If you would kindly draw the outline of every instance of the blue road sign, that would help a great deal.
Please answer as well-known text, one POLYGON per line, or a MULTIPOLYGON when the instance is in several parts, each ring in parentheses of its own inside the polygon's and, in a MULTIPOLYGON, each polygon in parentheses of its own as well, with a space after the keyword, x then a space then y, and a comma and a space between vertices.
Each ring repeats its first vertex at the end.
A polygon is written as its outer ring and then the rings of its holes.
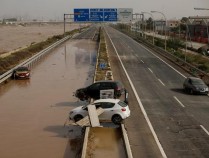
POLYGON ((104 15, 104 13, 103 9, 99 8, 94 8, 90 9, 90 21, 95 22, 99 22, 103 21, 104 17, 103 13, 104 15))
POLYGON ((74 22, 88 22, 89 20, 89 9, 74 9, 74 22))
POLYGON ((99 65, 101 70, 102 69, 106 68, 106 63, 100 63, 99 65))
POLYGON ((108 9, 104 9, 104 21, 108 22, 117 21, 117 9, 115 8, 110 8, 108 9))

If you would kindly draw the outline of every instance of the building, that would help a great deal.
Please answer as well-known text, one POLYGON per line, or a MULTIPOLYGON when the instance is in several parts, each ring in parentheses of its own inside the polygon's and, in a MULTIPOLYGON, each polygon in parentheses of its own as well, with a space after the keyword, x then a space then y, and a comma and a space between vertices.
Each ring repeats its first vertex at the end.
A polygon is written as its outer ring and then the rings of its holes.
POLYGON ((209 16, 197 16, 193 17, 189 17, 187 21, 188 29, 188 33, 190 36, 192 41, 203 43, 209 43, 209 16))
POLYGON ((17 19, 15 18, 10 18, 8 19, 3 19, 3 22, 1 23, 6 24, 16 24, 17 23, 17 19))

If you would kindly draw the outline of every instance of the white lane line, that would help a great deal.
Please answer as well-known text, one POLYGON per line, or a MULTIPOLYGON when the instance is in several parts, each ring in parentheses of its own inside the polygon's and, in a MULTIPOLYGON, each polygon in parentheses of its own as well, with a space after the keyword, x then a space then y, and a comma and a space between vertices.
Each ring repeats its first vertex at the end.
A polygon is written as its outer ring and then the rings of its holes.
POLYGON ((156 133, 155 132, 153 127, 145 110, 142 103, 141 104, 141 100, 140 100, 135 88, 125 68, 119 55, 115 46, 112 41, 112 40, 109 35, 107 31, 106 32, 112 44, 117 55, 123 69, 127 77, 132 88, 137 100, 140 107, 144 116, 146 121, 147 121, 149 127, 152 133, 156 143, 160 151, 163 158, 167 158, 167 157, 163 148, 158 138, 156 133))
POLYGON ((142 63, 145 63, 143 62, 145 61, 141 60, 142 63))
POLYGON ((165 85, 159 78, 158 80, 164 87, 165 85))
POLYGON ((209 132, 205 129, 203 125, 200 125, 201 128, 205 131, 208 136, 209 134, 209 132))
POLYGON ((156 57, 164 63, 175 71, 183 77, 186 78, 186 76, 181 73, 173 67, 166 62, 158 56, 144 46, 131 38, 131 37, 128 36, 128 38, 132 40, 133 41, 138 44, 146 50, 156 57))
POLYGON ((148 68, 151 73, 153 73, 153 71, 149 68, 148 68))
POLYGON ((181 102, 180 100, 179 102, 179 100, 175 95, 174 98, 183 108, 185 107, 181 102))

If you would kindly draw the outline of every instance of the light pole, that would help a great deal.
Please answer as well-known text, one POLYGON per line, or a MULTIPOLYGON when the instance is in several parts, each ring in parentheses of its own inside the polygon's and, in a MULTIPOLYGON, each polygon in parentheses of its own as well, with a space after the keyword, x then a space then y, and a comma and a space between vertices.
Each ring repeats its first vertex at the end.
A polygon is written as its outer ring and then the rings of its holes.
POLYGON ((166 17, 162 12, 156 11, 151 11, 151 13, 160 13, 162 16, 163 14, 163 16, 165 20, 165 30, 164 28, 165 32, 165 51, 167 47, 166 45, 167 45, 166 32, 166 26, 167 22, 166 17))
POLYGON ((148 14, 152 17, 153 29, 153 46, 154 44, 154 39, 155 35, 154 24, 154 18, 152 14, 148 12, 142 12, 142 14, 146 14, 144 13, 148 14))

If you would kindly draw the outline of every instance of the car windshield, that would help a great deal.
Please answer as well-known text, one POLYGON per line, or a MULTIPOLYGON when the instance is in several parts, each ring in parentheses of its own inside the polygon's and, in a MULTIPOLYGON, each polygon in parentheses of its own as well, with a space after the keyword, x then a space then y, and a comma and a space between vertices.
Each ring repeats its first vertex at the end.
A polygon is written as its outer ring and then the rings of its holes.
POLYGON ((17 71, 28 71, 28 68, 26 67, 21 67, 17 68, 17 71))
POLYGON ((122 107, 126 107, 127 105, 125 102, 121 101, 119 101, 118 104, 122 107))
POLYGON ((195 85, 205 85, 205 83, 200 79, 192 79, 192 84, 195 85))

